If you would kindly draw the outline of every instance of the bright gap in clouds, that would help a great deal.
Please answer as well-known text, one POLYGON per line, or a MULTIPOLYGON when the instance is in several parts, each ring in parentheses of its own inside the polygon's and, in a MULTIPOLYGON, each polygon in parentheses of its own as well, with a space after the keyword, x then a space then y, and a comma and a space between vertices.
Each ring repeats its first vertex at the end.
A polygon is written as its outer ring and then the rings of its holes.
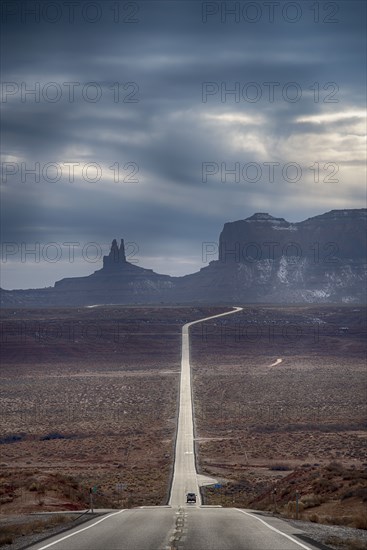
POLYGON ((321 114, 299 117, 296 120, 297 123, 316 123, 314 124, 329 123, 336 122, 341 120, 355 118, 360 118, 365 119, 367 115, 366 111, 358 110, 351 110, 349 111, 342 111, 331 113, 321 113, 321 114))
POLYGON ((227 113, 223 114, 218 114, 220 115, 212 114, 203 114, 202 117, 205 120, 213 121, 226 124, 251 124, 256 125, 264 123, 264 118, 260 115, 248 115, 236 113, 227 113))

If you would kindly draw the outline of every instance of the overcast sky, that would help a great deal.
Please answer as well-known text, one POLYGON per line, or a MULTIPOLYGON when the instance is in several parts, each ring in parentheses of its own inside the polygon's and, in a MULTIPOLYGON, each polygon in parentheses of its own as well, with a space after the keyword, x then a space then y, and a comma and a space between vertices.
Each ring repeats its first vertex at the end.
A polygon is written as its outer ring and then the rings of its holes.
POLYGON ((99 2, 4 2, 2 9, 2 220, 2 287, 7 289, 51 286, 60 278, 90 274, 101 266, 101 254, 106 253, 113 238, 124 238, 128 245, 128 258, 141 266, 172 275, 191 273, 206 265, 202 258, 202 242, 217 242, 223 223, 246 218, 258 211, 297 222, 333 209, 365 207, 365 176, 365 2, 291 2, 109 1, 99 2))

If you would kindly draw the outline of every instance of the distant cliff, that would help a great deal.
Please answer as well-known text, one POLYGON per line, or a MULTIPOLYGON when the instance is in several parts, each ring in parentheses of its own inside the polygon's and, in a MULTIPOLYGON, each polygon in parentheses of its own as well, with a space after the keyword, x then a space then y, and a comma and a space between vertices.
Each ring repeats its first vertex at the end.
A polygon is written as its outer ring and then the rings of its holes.
POLYGON ((291 223, 282 218, 275 218, 266 213, 257 213, 247 219, 226 223, 220 235, 218 260, 213 261, 196 273, 182 277, 173 277, 162 275, 127 262, 123 239, 118 247, 117 241, 113 240, 109 254, 103 258, 103 267, 89 276, 67 278, 57 282, 53 288, 35 290, 1 291, 1 303, 5 307, 64 306, 103 304, 215 303, 302 303, 309 302, 366 303, 367 270, 366 243, 367 209, 334 210, 298 223, 291 223))
POLYGON ((366 244, 367 208, 354 210, 336 210, 296 223, 291 223, 281 218, 275 218, 266 213, 257 213, 247 219, 225 224, 219 239, 219 259, 212 262, 198 273, 182 278, 186 289, 181 295, 190 294, 190 287, 199 301, 202 295, 209 301, 214 301, 216 297, 229 303, 248 302, 288 303, 323 302, 349 303, 366 302, 367 269, 366 244))

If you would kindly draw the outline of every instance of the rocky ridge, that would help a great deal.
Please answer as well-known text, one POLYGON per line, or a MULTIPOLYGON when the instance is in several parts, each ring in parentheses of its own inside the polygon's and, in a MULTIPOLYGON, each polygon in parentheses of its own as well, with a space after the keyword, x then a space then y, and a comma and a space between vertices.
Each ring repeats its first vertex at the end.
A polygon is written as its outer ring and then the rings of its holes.
POLYGON ((126 261, 124 241, 119 244, 113 240, 109 254, 103 258, 103 267, 89 276, 66 278, 56 282, 53 288, 30 290, 1 291, 1 302, 4 307, 69 306, 104 304, 161 304, 200 303, 204 304, 273 303, 366 303, 367 271, 366 244, 367 209, 335 210, 293 224, 282 218, 276 218, 267 213, 257 213, 246 219, 225 224, 219 238, 219 252, 217 260, 212 261, 198 272, 182 277, 175 277, 159 274, 126 261))

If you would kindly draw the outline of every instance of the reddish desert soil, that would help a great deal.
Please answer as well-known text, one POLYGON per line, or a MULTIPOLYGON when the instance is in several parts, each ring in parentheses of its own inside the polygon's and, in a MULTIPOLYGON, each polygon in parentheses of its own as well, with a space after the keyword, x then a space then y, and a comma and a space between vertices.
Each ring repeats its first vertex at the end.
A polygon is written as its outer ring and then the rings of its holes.
POLYGON ((223 311, 223 308, 147 308, 100 307, 78 309, 2 310, 2 332, 0 434, 1 470, 0 511, 4 513, 27 512, 34 510, 79 509, 89 505, 89 487, 96 487, 94 506, 111 507, 166 503, 172 467, 177 408, 181 345, 181 327, 186 322, 223 311))
MULTIPOLYGON (((241 313, 193 327, 191 360, 193 368, 197 447, 201 471, 222 481, 223 488, 204 490, 208 503, 274 508, 273 497, 268 498, 269 490, 282 485, 288 492, 287 500, 281 499, 278 506, 286 512, 288 503, 295 500, 296 483, 289 489, 287 478, 295 469, 300 468, 306 481, 298 488, 303 490, 303 498, 314 494, 315 488, 307 481, 308 476, 323 476, 323 468, 335 461, 348 470, 352 469, 356 487, 366 487, 365 455, 366 441, 366 309, 357 307, 303 306, 283 307, 246 307, 241 313), (314 468, 312 474, 304 470, 304 463, 314 468)), ((342 497, 350 488, 347 481, 336 482, 340 485, 338 492, 331 491, 321 506, 312 512, 321 516, 345 516, 343 510, 347 503, 342 497)), ((365 493, 360 492, 352 501, 356 516, 364 512, 367 500, 365 493)))
MULTIPOLYGON (((25 513, 36 510, 80 509, 88 506, 89 487, 95 487, 94 505, 105 508, 166 503, 172 469, 178 393, 182 324, 221 312, 226 308, 131 308, 110 306, 98 308, 24 310, 2 310, 2 341, 0 431, 1 471, 0 511, 4 513, 25 513)), ((296 487, 303 500, 303 514, 319 521, 332 517, 349 524, 356 523, 366 501, 362 489, 366 486, 364 457, 366 414, 365 402, 366 390, 365 346, 366 310, 360 307, 303 306, 298 307, 246 306, 244 312, 192 327, 192 356, 198 461, 201 471, 219 479, 223 487, 204 489, 205 502, 273 509, 273 488, 277 487, 278 511, 293 516, 296 487), (353 521, 344 510, 347 505, 353 508, 353 521), (328 470, 334 461, 340 466, 328 470)))

